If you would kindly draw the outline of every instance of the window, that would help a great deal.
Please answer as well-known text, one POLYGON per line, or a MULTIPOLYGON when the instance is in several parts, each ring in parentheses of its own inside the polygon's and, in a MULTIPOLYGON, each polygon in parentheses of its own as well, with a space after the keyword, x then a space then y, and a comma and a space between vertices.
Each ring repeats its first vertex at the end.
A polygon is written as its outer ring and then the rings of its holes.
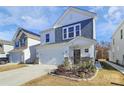
POLYGON ((68 38, 67 37, 67 29, 64 29, 64 33, 63 31, 64 35, 64 39, 68 38))
POLYGON ((16 41, 15 44, 15 48, 18 48, 19 46, 19 41, 16 41))
POLYGON ((70 38, 74 37, 74 27, 72 27, 68 28, 69 39, 70 38))
POLYGON ((46 34, 46 42, 49 42, 49 34, 46 34))
POLYGON ((79 24, 78 26, 77 24, 76 29, 76 36, 79 36, 80 34, 79 24))
POLYGON ((22 40, 22 44, 25 44, 25 39, 23 38, 22 40))
POLYGON ((85 53, 88 53, 89 51, 89 49, 85 49, 85 53))
POLYGON ((19 41, 21 42, 21 46, 25 46, 26 44, 26 38, 23 38, 19 41))
POLYGON ((68 26, 63 28, 62 34, 63 36, 63 40, 68 39, 74 38, 74 37, 82 35, 81 34, 81 25, 80 24, 76 24, 74 25, 68 26))
POLYGON ((123 30, 121 29, 120 35, 121 33, 121 39, 123 39, 123 30))

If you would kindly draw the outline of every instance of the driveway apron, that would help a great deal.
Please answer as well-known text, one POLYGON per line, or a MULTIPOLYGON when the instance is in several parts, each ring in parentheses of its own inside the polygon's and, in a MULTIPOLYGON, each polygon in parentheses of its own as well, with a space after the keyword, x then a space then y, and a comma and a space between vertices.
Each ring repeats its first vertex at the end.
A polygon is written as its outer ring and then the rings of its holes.
POLYGON ((17 69, 8 71, 0 72, 0 86, 14 86, 24 84, 26 82, 30 81, 31 80, 47 74, 49 72, 54 69, 56 69, 56 66, 52 65, 30 65, 30 66, 17 69))

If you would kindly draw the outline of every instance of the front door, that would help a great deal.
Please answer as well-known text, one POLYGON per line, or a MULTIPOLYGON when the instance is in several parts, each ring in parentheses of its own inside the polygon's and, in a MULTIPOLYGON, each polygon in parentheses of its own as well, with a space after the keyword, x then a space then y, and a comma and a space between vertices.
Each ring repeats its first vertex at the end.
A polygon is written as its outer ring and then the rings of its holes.
POLYGON ((74 52, 74 64, 76 64, 80 63, 80 49, 75 49, 74 52))

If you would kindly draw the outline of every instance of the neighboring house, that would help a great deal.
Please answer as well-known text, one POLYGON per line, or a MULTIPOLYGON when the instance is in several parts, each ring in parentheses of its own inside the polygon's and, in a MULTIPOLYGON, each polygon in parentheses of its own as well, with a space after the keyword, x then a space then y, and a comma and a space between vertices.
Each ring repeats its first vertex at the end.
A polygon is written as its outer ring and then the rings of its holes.
POLYGON ((14 63, 21 63, 19 62, 26 63, 31 63, 35 61, 36 57, 31 54, 35 54, 35 52, 36 52, 34 48, 31 47, 40 43, 40 35, 37 34, 26 30, 22 28, 19 28, 15 35, 14 34, 13 40, 14 44, 14 48, 11 52, 10 50, 10 61, 14 63))
POLYGON ((13 49, 13 45, 12 42, 4 40, 0 40, 0 58, 8 58, 9 54, 9 51, 13 49))
POLYGON ((82 10, 76 8, 70 7, 70 8, 66 10, 62 16, 57 20, 53 27, 43 31, 41 31, 41 43, 38 47, 37 45, 37 58, 39 58, 39 62, 42 64, 53 64, 58 65, 63 63, 65 57, 69 59, 69 62, 73 64, 77 64, 79 61, 80 60, 84 58, 93 58, 91 59, 95 60, 95 49, 96 39, 95 22, 96 14, 88 11, 82 10))
POLYGON ((119 25, 117 29, 112 36, 111 49, 110 47, 109 56, 109 60, 119 64, 122 65, 124 65, 124 21, 120 24, 119 25))

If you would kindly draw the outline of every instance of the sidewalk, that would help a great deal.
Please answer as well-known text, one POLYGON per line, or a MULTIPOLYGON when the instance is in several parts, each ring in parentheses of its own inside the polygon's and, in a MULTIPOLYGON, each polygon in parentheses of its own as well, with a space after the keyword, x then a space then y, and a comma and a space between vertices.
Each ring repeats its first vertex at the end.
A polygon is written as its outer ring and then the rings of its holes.
POLYGON ((105 62, 110 65, 119 71, 123 74, 124 74, 124 67, 122 67, 113 63, 109 62, 105 62))

